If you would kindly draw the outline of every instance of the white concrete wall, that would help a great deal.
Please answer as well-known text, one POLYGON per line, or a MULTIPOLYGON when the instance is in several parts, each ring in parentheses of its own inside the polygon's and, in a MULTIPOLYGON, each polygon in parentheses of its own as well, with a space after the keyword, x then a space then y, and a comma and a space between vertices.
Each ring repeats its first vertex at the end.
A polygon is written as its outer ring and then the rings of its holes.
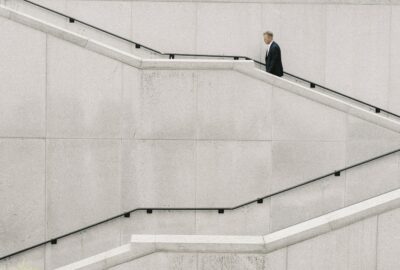
MULTIPOLYGON (((166 52, 229 54, 245 55, 263 61, 265 50, 261 33, 269 28, 276 33, 276 41, 281 45, 285 70, 395 112, 400 114, 400 82, 397 75, 400 65, 397 57, 400 53, 400 34, 397 26, 400 21, 400 8, 397 1, 384 0, 380 1, 286 1, 282 4, 277 1, 206 1, 162 1, 110 0, 106 1, 86 0, 34 0, 37 2, 75 16, 100 27, 166 52)), ((129 49, 128 45, 105 37, 100 34, 62 20, 61 24, 71 29, 103 39, 113 45, 129 49)), ((20 0, 2 0, 19 9, 39 14, 38 10, 26 6, 13 3, 20 0)), ((48 20, 58 21, 46 12, 43 16, 48 20)), ((131 49, 136 54, 142 54, 141 50, 131 49)))
POLYGON ((400 210, 396 209, 358 222, 339 229, 267 254, 237 253, 186 253, 160 252, 125 263, 112 268, 114 270, 154 269, 175 270, 181 269, 214 270, 226 269, 255 270, 317 270, 321 269, 332 270, 352 270, 356 269, 373 270, 391 270, 400 267, 398 256, 400 241, 398 226, 400 219, 400 210))
MULTIPOLYGON (((298 183, 400 146, 399 134, 236 72, 225 70, 140 70, 0 17, 0 35, 6 40, 0 44, 0 70, 2 99, 0 129, 1 170, 0 201, 1 208, 0 246, 2 255, 73 230, 135 207, 190 206, 232 206, 298 183)), ((132 233, 231 234, 264 234, 395 188, 399 186, 399 154, 334 178, 270 199, 262 205, 248 207, 222 215, 212 212, 135 214, 132 219, 120 220, 65 239, 55 246, 50 245, 2 263, 1 267, 11 269, 25 260, 39 268, 51 269, 119 245, 127 240, 132 233)))

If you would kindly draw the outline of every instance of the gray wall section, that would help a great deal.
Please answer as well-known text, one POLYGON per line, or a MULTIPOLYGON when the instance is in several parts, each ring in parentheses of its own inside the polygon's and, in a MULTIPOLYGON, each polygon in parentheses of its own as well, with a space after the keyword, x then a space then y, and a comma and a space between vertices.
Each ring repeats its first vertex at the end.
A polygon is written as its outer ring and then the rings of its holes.
POLYGON ((191 253, 170 253, 160 252, 111 268, 113 270, 159 269, 168 270, 190 269, 205 270, 220 270, 225 269, 236 270, 317 270, 321 269, 332 270, 353 270, 358 269, 369 270, 390 270, 399 268, 398 254, 400 247, 400 242, 398 226, 400 219, 400 210, 396 209, 358 222, 339 229, 267 254, 191 253))
MULTIPOLYGON (((2 81, 0 88, 1 98, 0 145, 0 206, 0 251, 2 255, 81 227, 129 209, 141 206, 231 206, 301 182, 400 146, 399 134, 232 71, 189 70, 139 70, 5 19, 0 19, 0 34, 6 42, 0 42, 0 74, 2 81)), ((266 201, 263 205, 250 206, 222 215, 212 212, 135 214, 132 219, 124 219, 77 234, 52 245, 1 262, 0 269, 12 269, 17 265, 29 264, 39 269, 51 269, 117 246, 127 241, 132 233, 227 234, 264 234, 399 187, 399 155, 395 155, 333 179, 329 179, 266 201)))
MULTIPOLYGON (((397 75, 400 68, 399 54, 400 30, 397 26, 400 21, 400 9, 398 1, 283 1, 206 1, 130 1, 34 0, 37 2, 56 9, 126 37, 166 52, 229 54, 245 55, 263 61, 265 50, 261 34, 268 29, 275 31, 277 42, 282 46, 284 67, 288 71, 387 109, 400 113, 400 79, 397 75)), ((143 55, 143 50, 135 50, 128 45, 76 24, 68 24, 65 19, 60 20, 26 5, 17 4, 19 0, 3 0, 14 7, 43 17, 75 31, 90 35, 112 45, 143 55)))

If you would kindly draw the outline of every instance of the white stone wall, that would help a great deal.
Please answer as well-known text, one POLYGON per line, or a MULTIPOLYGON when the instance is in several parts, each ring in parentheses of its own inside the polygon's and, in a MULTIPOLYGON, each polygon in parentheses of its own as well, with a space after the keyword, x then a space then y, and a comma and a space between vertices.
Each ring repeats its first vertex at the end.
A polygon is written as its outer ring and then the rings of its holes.
MULTIPOLYGON (((398 147, 400 142, 398 134, 322 104, 317 103, 233 71, 220 70, 140 70, 0 17, 0 35, 5 39, 0 44, 1 114, 0 139, 0 206, 0 251, 2 255, 79 228, 135 207, 199 206, 232 206, 321 175, 398 147)), ((132 219, 119 220, 61 240, 57 246, 49 245, 3 263, 1 267, 11 268, 25 260, 41 269, 51 269, 114 247, 126 241, 132 233, 231 234, 264 234, 392 189, 399 186, 399 154, 334 178, 323 181, 269 200, 262 205, 251 206, 221 215, 210 212, 135 214, 132 219)))
MULTIPOLYGON (((324 1, 263 1, 164 1, 141 1, 117 0, 107 1, 85 0, 34 0, 37 2, 75 16, 93 24, 165 52, 228 54, 245 55, 262 61, 265 53, 265 46, 262 40, 262 32, 268 29, 273 30, 282 49, 285 70, 400 114, 400 81, 397 75, 400 68, 399 54, 400 30, 397 26, 400 22, 400 8, 397 1, 324 1)), ((66 27, 87 33, 106 40, 113 45, 131 50, 128 45, 76 25, 69 25, 62 19, 62 24, 66 27)), ((17 8, 38 14, 37 10, 17 5, 17 8)), ((47 19, 57 20, 46 12, 43 16, 47 19)), ((142 50, 133 50, 134 54, 142 54, 142 50)), ((20 0, 2 0, 11 3, 20 0)))
POLYGON ((212 253, 172 253, 160 252, 111 268, 115 270, 158 269, 171 270, 186 269, 209 270, 225 269, 256 270, 316 270, 320 269, 333 270, 351 270, 355 269, 388 270, 396 269, 400 267, 398 256, 400 245, 398 225, 400 221, 400 210, 398 209, 372 217, 348 226, 287 247, 268 254, 212 253))

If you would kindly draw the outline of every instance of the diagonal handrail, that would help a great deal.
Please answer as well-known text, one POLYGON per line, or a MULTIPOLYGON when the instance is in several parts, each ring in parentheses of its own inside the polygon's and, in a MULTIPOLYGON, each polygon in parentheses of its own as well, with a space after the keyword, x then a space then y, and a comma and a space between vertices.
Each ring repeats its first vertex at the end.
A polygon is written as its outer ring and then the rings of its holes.
MULTIPOLYGON (((176 56, 196 57, 219 58, 232 58, 235 60, 243 59, 246 60, 251 60, 258 64, 265 66, 266 64, 246 56, 230 55, 197 54, 171 53, 165 53, 158 50, 154 49, 132 40, 116 34, 81 20, 71 16, 52 9, 29 0, 21 0, 30 4, 58 15, 68 19, 71 24, 76 22, 124 41, 134 45, 138 49, 142 48, 147 50, 153 53, 164 56, 169 56, 170 59, 175 59, 176 56)), ((309 84, 310 88, 314 89, 317 87, 334 94, 353 101, 362 105, 370 108, 378 114, 382 112, 388 115, 396 117, 400 120, 400 115, 387 110, 364 101, 347 95, 309 80, 293 74, 288 72, 284 72, 284 74, 309 84)))
POLYGON ((343 168, 315 178, 310 180, 290 187, 258 198, 241 204, 236 206, 230 207, 205 207, 201 208, 191 207, 187 208, 173 207, 159 207, 137 208, 127 211, 92 224, 70 232, 42 242, 37 244, 9 254, 2 257, 0 257, 0 261, 7 258, 20 254, 38 247, 43 246, 47 244, 57 244, 58 240, 65 238, 69 236, 86 230, 111 221, 122 217, 129 218, 132 213, 140 211, 146 211, 149 215, 154 211, 218 211, 219 214, 224 214, 225 211, 233 211, 240 208, 247 206, 254 203, 262 204, 264 200, 281 194, 292 190, 318 181, 331 176, 340 177, 341 173, 346 171, 369 163, 383 158, 394 154, 400 152, 400 148, 389 152, 343 168))

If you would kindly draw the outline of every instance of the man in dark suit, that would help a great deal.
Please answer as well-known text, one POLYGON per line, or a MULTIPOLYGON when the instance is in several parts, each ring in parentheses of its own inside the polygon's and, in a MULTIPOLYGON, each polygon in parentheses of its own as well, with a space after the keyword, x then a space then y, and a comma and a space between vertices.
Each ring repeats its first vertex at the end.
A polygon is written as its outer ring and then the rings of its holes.
POLYGON ((275 75, 281 77, 283 76, 283 69, 281 57, 281 51, 279 46, 273 39, 273 33, 269 31, 268 31, 264 33, 264 41, 267 45, 268 47, 266 53, 265 61, 266 65, 266 70, 267 72, 275 75))

